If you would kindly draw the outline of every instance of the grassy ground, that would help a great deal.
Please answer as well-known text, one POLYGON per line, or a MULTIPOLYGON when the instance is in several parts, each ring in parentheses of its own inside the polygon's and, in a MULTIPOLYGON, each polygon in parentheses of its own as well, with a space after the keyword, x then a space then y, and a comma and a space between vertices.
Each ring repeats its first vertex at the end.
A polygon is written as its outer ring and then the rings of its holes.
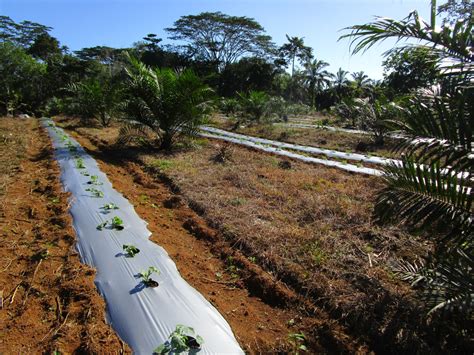
MULTIPOLYGON (((191 143, 192 149, 181 149, 169 154, 145 151, 135 152, 138 160, 151 171, 157 172, 181 192, 184 199, 207 220, 208 224, 218 229, 228 244, 244 253, 248 260, 265 268, 271 275, 325 309, 339 322, 348 325, 353 333, 368 343, 371 348, 379 352, 420 351, 442 347, 439 335, 425 326, 425 316, 415 300, 413 290, 394 275, 391 266, 396 259, 415 260, 430 250, 429 242, 396 226, 380 226, 374 223, 372 216, 376 192, 384 186, 379 178, 351 174, 335 169, 292 161, 283 164, 281 159, 271 155, 214 141, 199 139, 191 143)), ((103 147, 111 147, 117 138, 118 127, 103 129, 75 127, 77 133, 91 138, 103 147)))

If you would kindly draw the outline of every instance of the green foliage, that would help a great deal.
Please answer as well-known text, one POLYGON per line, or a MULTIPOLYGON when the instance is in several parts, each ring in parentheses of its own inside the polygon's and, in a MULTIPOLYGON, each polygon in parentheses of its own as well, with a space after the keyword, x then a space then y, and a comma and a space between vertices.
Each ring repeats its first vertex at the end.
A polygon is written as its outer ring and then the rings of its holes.
POLYGON ((474 102, 474 88, 471 81, 474 76, 472 18, 457 21, 453 27, 443 26, 439 29, 435 28, 435 14, 432 10, 431 25, 422 20, 415 11, 402 21, 379 17, 373 24, 351 26, 352 32, 340 38, 351 37, 355 52, 368 49, 373 45, 388 38, 421 40, 422 44, 415 46, 439 62, 439 86, 434 89, 419 89, 409 102, 404 116, 391 122, 400 129, 404 138, 397 148, 403 163, 387 167, 385 174, 386 188, 381 191, 376 202, 376 216, 380 221, 399 220, 427 231, 437 246, 433 255, 422 268, 405 268, 404 277, 422 285, 423 297, 431 312, 459 312, 467 319, 472 319, 474 279, 473 274, 473 249, 472 178, 472 142, 474 102))
POLYGON ((154 354, 167 354, 171 353, 176 354, 182 353, 191 350, 197 350, 201 347, 204 342, 203 338, 198 335, 196 335, 194 329, 190 327, 182 325, 177 325, 174 331, 170 335, 165 343, 160 345, 154 350, 154 354))
POLYGON ((15 46, 7 41, 0 44, 0 111, 8 115, 12 115, 18 112, 24 112, 33 113, 37 111, 45 100, 45 97, 43 92, 44 86, 43 80, 46 72, 46 65, 36 61, 21 48, 15 46))
POLYGON ((98 225, 95 229, 102 230, 109 225, 111 230, 112 229, 119 230, 119 231, 124 229, 123 220, 120 218, 116 216, 112 218, 111 221, 106 220, 98 225))
POLYGON ((301 63, 305 63, 309 61, 312 57, 312 48, 304 45, 304 38, 295 37, 291 37, 286 34, 287 42, 281 46, 279 50, 280 58, 283 59, 287 66, 290 61, 292 70, 291 71, 291 76, 293 76, 295 67, 295 60, 298 59, 301 63))
POLYGON ((123 127, 120 132, 120 142, 138 141, 143 140, 147 143, 153 144, 152 138, 160 144, 160 148, 169 150, 178 137, 187 134, 194 134, 204 119, 209 110, 212 91, 206 86, 201 81, 191 70, 185 70, 179 73, 168 69, 152 69, 130 57, 130 66, 127 70, 128 80, 126 84, 129 98, 126 104, 126 111, 130 122, 123 127))
POLYGON ((305 347, 306 338, 304 334, 305 333, 291 333, 289 334, 288 335, 288 341, 292 347, 292 354, 296 355, 300 354, 301 351, 304 352, 308 351, 306 345, 305 347))
POLYGON ((188 55, 199 61, 204 61, 213 64, 220 71, 244 55, 252 54, 258 56, 266 55, 272 50, 273 46, 270 36, 265 35, 264 28, 252 18, 245 17, 231 16, 218 12, 204 12, 197 15, 193 15, 183 16, 174 23, 174 27, 165 29, 170 35, 171 39, 189 43, 182 47, 188 55))
POLYGON ((251 91, 247 94, 239 93, 238 95, 241 108, 244 115, 248 120, 258 122, 269 115, 269 96, 265 92, 257 91, 251 91))
POLYGON ((435 83, 436 78, 438 77, 437 62, 437 58, 428 48, 419 48, 415 47, 399 51, 392 51, 383 62, 385 81, 389 88, 398 94, 406 94, 415 89, 419 88, 423 88, 435 83))
POLYGON ((147 286, 149 286, 153 285, 156 281, 154 281, 151 277, 151 275, 155 273, 159 276, 160 272, 156 267, 152 266, 151 266, 146 270, 144 270, 139 273, 139 277, 141 278, 143 283, 147 286))
POLYGON ((102 198, 104 197, 104 193, 96 188, 87 188, 86 191, 91 192, 92 196, 98 198, 102 198))
POLYGON ((127 245, 125 244, 122 246, 123 250, 124 251, 125 251, 128 257, 132 258, 141 251, 135 246, 133 245, 127 245))
POLYGON ((227 115, 232 115, 238 112, 240 108, 239 102, 237 99, 233 98, 222 98, 220 101, 219 107, 222 112, 223 113, 227 115))
POLYGON ((70 93, 74 95, 73 101, 76 106, 76 112, 85 118, 95 117, 103 127, 109 126, 114 115, 118 114, 118 109, 121 98, 121 87, 109 77, 99 76, 101 77, 89 78, 80 82, 69 85, 68 89, 70 93))

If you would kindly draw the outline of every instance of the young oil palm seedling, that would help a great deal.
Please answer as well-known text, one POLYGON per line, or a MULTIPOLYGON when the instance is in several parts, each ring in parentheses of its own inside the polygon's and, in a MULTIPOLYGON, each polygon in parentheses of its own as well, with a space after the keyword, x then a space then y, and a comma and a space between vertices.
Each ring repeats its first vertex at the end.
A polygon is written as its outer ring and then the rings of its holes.
POLYGON ((199 126, 203 121, 210 108, 212 90, 202 83, 198 76, 188 69, 178 73, 170 69, 153 69, 148 67, 134 58, 130 58, 130 65, 127 69, 128 79, 126 83, 129 99, 125 105, 125 111, 130 122, 123 126, 119 134, 119 142, 123 143, 134 142, 141 144, 158 145, 161 149, 170 150, 173 144, 180 136, 195 134, 199 126))
POLYGON ((156 267, 152 266, 151 266, 146 270, 144 270, 139 273, 139 276, 142 280, 143 284, 147 287, 156 287, 159 285, 157 281, 153 280, 150 276, 155 273, 159 276, 160 272, 156 267))
POLYGON ((122 247, 124 252, 126 252, 127 256, 132 258, 137 254, 140 252, 140 248, 139 250, 136 246, 132 245, 129 245, 125 244, 122 247))
POLYGON ((195 333, 194 329, 188 326, 178 324, 175 329, 170 335, 165 343, 160 345, 154 350, 154 354, 167 354, 171 353, 176 354, 187 352, 191 350, 195 351, 199 350, 204 342, 203 338, 195 333))

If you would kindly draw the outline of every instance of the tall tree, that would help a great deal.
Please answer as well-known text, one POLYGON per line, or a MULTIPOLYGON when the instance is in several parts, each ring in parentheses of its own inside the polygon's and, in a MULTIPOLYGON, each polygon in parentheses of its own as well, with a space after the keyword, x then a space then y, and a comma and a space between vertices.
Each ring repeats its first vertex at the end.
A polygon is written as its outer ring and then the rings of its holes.
POLYGON ((334 76, 333 85, 334 92, 339 101, 341 99, 344 92, 348 86, 349 84, 349 80, 347 76, 348 76, 349 72, 344 70, 340 67, 334 76))
POLYGON ((165 29, 170 35, 169 39, 186 42, 188 44, 181 46, 189 57, 199 61, 205 61, 214 64, 217 70, 222 71, 229 63, 233 63, 243 56, 250 54, 259 57, 264 57, 273 51, 274 44, 271 41, 271 37, 265 34, 264 28, 256 21, 252 18, 246 17, 231 16, 218 12, 204 12, 197 15, 193 15, 183 16, 174 23, 174 27, 165 29))
POLYGON ((37 38, 38 36, 46 34, 53 29, 52 28, 44 25, 29 21, 23 21, 19 23, 15 23, 9 16, 0 15, 0 40, 10 42, 18 46, 22 47, 26 49, 30 47, 37 38))
POLYGON ((288 42, 284 44, 280 47, 279 52, 281 57, 287 60, 291 63, 291 76, 294 76, 295 60, 298 59, 302 63, 308 62, 312 57, 312 48, 304 45, 304 38, 296 37, 291 37, 287 35, 286 36, 288 42))
POLYGON ((28 49, 28 53, 34 57, 39 59, 46 60, 53 56, 62 55, 62 49, 60 48, 59 41, 55 38, 51 36, 47 33, 43 33, 38 35, 34 41, 28 49))

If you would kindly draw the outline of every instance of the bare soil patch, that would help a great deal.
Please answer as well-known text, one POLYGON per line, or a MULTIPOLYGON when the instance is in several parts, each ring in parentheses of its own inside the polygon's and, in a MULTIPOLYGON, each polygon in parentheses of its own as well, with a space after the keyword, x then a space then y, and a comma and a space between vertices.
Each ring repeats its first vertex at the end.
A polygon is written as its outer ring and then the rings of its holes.
POLYGON ((103 353, 105 348, 109 353, 131 353, 105 321, 105 305, 94 284, 95 270, 81 263, 75 248, 75 236, 68 211, 68 195, 62 191, 59 179, 59 168, 53 158, 49 139, 35 118, 27 120, 0 118, 0 179, 2 187, 0 198, 0 353, 88 353, 96 354, 103 353))

